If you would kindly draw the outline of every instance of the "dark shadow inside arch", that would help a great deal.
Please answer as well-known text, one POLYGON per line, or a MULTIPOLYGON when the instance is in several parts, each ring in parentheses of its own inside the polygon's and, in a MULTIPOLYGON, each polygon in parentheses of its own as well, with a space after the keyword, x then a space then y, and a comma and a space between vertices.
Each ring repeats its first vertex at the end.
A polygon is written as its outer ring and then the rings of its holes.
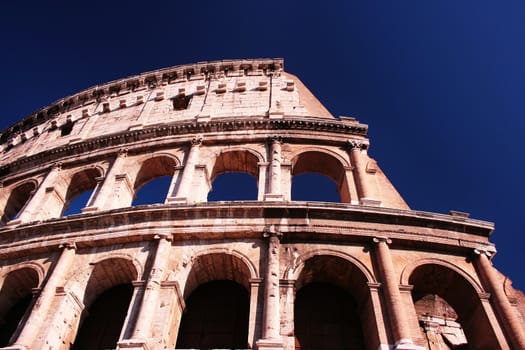
POLYGON ((170 186, 172 177, 170 176, 162 176, 154 179, 144 184, 136 193, 132 206, 140 205, 155 204, 164 203, 170 186))
POLYGON ((335 182, 325 175, 314 173, 305 173, 303 174, 293 176, 292 181, 292 187, 291 196, 292 200, 301 201, 313 201, 336 202, 342 202, 335 182))
POLYGON ((88 309, 87 316, 83 321, 74 343, 71 349, 76 350, 96 350, 115 349, 125 320, 128 308, 133 292, 133 286, 130 284, 122 284, 111 288, 102 293, 93 303, 88 309))
POLYGON ((205 283, 194 290, 189 297, 186 303, 186 308, 182 318, 176 345, 176 349, 246 349, 248 338, 249 304, 249 296, 247 290, 241 285, 232 281, 220 280, 205 283))
MULTIPOLYGON (((450 331, 459 327, 466 337, 466 341, 458 341, 454 344, 449 344, 455 349, 500 349, 496 336, 476 290, 465 278, 453 270, 439 264, 426 264, 418 267, 413 271, 409 279, 409 284, 413 285, 412 295, 421 329, 422 339, 426 339, 427 332, 426 328, 431 329, 433 324, 427 325, 428 321, 437 322, 442 318, 442 322, 449 321, 450 331), (432 316, 434 319, 429 320, 432 316)), ((442 332, 434 335, 433 343, 439 341, 443 344, 450 343, 452 338, 448 339, 446 333, 442 332)))
POLYGON ((9 221, 17 218, 19 214, 27 203, 36 189, 35 183, 30 182, 17 186, 13 191, 12 191, 7 201, 6 205, 4 209, 4 213, 1 219, 2 223, 6 223, 9 221))
POLYGON ((32 289, 38 287, 38 276, 36 272, 29 268, 24 268, 11 272, 4 281, 0 295, 0 347, 4 347, 9 345, 15 340, 26 318, 29 314, 29 310, 32 304, 32 289))
POLYGON ((299 290, 296 296, 294 316, 295 320, 295 334, 296 340, 295 349, 308 350, 337 350, 341 349, 352 350, 365 349, 363 334, 356 303, 352 296, 342 288, 328 283, 311 283, 299 290))
POLYGON ((246 200, 257 200, 258 194, 257 184, 255 177, 247 173, 239 172, 227 172, 216 176, 212 184, 212 189, 208 194, 208 201, 223 201, 246 200))

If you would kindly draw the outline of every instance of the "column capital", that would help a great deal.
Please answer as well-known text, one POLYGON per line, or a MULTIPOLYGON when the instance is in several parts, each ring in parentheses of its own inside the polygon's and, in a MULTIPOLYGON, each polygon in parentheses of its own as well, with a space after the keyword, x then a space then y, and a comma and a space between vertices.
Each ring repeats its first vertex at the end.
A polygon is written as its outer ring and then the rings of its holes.
POLYGON ((76 250, 77 248, 76 243, 74 242, 65 242, 60 244, 59 244, 58 248, 61 249, 63 248, 69 250, 71 249, 76 250))
POLYGON ((52 164, 51 168, 54 170, 58 171, 62 170, 62 162, 56 162, 52 164))
POLYGON ((159 240, 159 241, 164 239, 165 240, 169 242, 171 242, 173 238, 174 237, 170 234, 155 234, 153 238, 155 240, 159 240))
POLYGON ((268 137, 268 142, 271 144, 275 144, 277 143, 282 144, 283 142, 283 137, 278 135, 273 135, 268 137))
POLYGON ((473 249, 473 254, 476 256, 480 256, 484 255, 485 256, 490 260, 496 252, 495 248, 493 247, 484 247, 480 248, 477 248, 473 249))
POLYGON ((200 135, 197 136, 193 138, 192 137, 191 144, 193 146, 198 146, 202 145, 203 139, 204 138, 200 135))
POLYGON ((390 238, 386 237, 374 237, 373 240, 373 242, 378 244, 379 243, 383 242, 387 244, 388 245, 392 243, 392 240, 390 238))
POLYGON ((367 150, 369 145, 368 144, 367 142, 360 140, 347 140, 346 144, 346 148, 349 150, 367 150))
POLYGON ((282 238, 283 234, 277 229, 276 229, 275 225, 266 225, 263 231, 263 237, 265 238, 269 238, 276 237, 280 240, 282 238))

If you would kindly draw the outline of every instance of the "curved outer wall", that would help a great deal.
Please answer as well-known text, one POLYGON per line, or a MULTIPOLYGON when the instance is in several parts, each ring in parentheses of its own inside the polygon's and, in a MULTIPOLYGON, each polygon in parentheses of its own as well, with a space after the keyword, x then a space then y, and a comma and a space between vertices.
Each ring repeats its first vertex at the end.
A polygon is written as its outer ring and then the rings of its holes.
MULTIPOLYGON (((446 215, 411 210, 368 153, 367 126, 351 118, 332 116, 298 78, 283 71, 282 59, 207 62, 164 69, 97 86, 63 99, 27 117, 1 134, 0 186, 0 318, 8 324, 9 308, 27 296, 31 299, 4 345, 11 349, 57 349, 82 348, 79 334, 94 304, 117 286, 128 285, 131 291, 115 346, 121 349, 168 349, 175 348, 190 297, 211 281, 230 281, 242 287, 248 297, 246 334, 242 338, 243 347, 262 349, 314 349, 315 337, 301 329, 309 322, 294 316, 304 311, 294 308, 296 297, 307 299, 308 290, 329 299, 329 284, 353 303, 359 348, 366 349, 434 349, 468 344, 472 348, 525 349, 523 297, 489 262, 496 249, 488 240, 493 224, 474 220, 459 212, 446 215), (207 195, 216 176, 229 172, 244 172, 256 177, 258 195, 254 201, 207 202, 207 195), (336 183, 342 203, 292 201, 291 194, 292 177, 311 172, 323 174, 336 183), (138 190, 147 182, 161 176, 172 177, 163 204, 131 206, 138 190), (93 192, 80 214, 63 216, 72 199, 88 189, 93 192)), ((337 330, 315 335, 329 348, 337 348, 337 330)))

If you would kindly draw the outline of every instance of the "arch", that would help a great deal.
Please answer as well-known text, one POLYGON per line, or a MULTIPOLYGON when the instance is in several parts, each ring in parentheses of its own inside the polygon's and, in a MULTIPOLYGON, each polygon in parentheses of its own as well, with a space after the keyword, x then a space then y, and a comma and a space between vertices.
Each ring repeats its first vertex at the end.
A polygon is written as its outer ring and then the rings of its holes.
POLYGON ((456 334, 465 334, 462 336, 454 338, 456 343, 451 343, 455 346, 465 346, 476 349, 499 349, 498 339, 482 301, 480 297, 480 289, 467 278, 460 269, 441 260, 427 259, 426 263, 419 264, 411 270, 408 279, 408 284, 413 285, 412 298, 421 329, 421 336, 424 340, 429 333, 435 333, 431 338, 444 344, 450 340, 441 330, 433 330, 432 325, 441 318, 444 321, 453 321, 446 324, 454 324, 456 334))
POLYGON ((400 280, 400 284, 405 285, 409 285, 409 279, 415 269, 422 265, 428 265, 433 264, 442 266, 448 268, 452 270, 462 277, 475 289, 478 294, 485 293, 481 284, 477 281, 467 272, 456 265, 446 260, 437 258, 426 258, 417 260, 406 265, 403 269, 401 273, 400 280))
MULTIPOLYGON (((67 212, 74 200, 81 195, 89 191, 95 191, 98 183, 98 179, 103 177, 105 171, 99 166, 94 166, 90 167, 86 167, 77 171, 72 175, 70 177, 68 186, 64 198, 64 206, 62 210, 62 215, 67 212)), ((93 193, 91 193, 89 197, 85 199, 86 203, 75 203, 79 206, 86 206, 90 205, 91 198, 93 198, 93 193)), ((80 208, 72 208, 72 213, 76 213, 80 208)))
POLYGON ((123 284, 130 283, 138 279, 138 272, 132 260, 122 257, 107 257, 109 258, 97 260, 99 261, 91 264, 94 266, 87 283, 86 287, 84 291, 83 302, 87 308, 95 298, 103 292, 111 287, 123 284))
POLYGON ((290 279, 297 280, 303 269, 306 261, 316 256, 332 256, 341 258, 356 266, 366 278, 367 282, 376 283, 375 277, 368 267, 358 259, 349 254, 335 250, 331 249, 320 249, 318 250, 310 251, 300 256, 296 259, 287 267, 285 269, 283 276, 284 279, 290 279))
POLYGON ((378 325, 369 316, 374 315, 375 311, 368 285, 371 275, 367 276, 356 259, 349 259, 347 254, 334 251, 313 251, 299 265, 295 275, 296 298, 294 308, 294 330, 296 345, 296 349, 316 349, 320 348, 333 349, 347 348, 352 350, 375 349, 380 345, 378 325), (323 312, 330 309, 329 313, 323 312), (367 330, 366 336, 363 329, 367 330))
POLYGON ((204 255, 209 254, 220 254, 220 253, 233 255, 243 261, 246 265, 250 272, 250 279, 260 278, 254 263, 250 260, 248 256, 237 250, 229 248, 215 247, 216 248, 211 248, 198 252, 194 254, 194 258, 204 255))
POLYGON ((300 175, 310 173, 315 173, 323 175, 327 177, 335 183, 341 200, 341 202, 350 202, 349 188, 346 176, 346 169, 348 166, 348 162, 339 155, 324 149, 312 148, 308 150, 303 150, 299 153, 295 154, 291 161, 292 168, 291 173, 292 176, 300 175))
POLYGON ((119 257, 110 257, 105 259, 100 259, 95 263, 91 263, 93 267, 85 288, 82 300, 85 307, 82 311, 72 348, 76 350, 91 349, 97 350, 115 347, 120 336, 131 301, 133 292, 133 287, 131 282, 137 280, 138 273, 131 259, 119 257))
POLYGON ((135 179, 133 186, 135 193, 148 182, 156 178, 164 176, 173 176, 174 170, 175 167, 180 165, 179 159, 175 156, 169 153, 157 153, 145 158, 143 158, 135 179))
POLYGON ((2 216, 1 221, 5 223, 16 218, 27 204, 38 187, 38 181, 31 179, 18 184, 12 189, 4 207, 2 216))
POLYGON ((305 153, 312 152, 324 153, 334 158, 344 167, 350 167, 351 165, 348 159, 344 157, 339 153, 327 148, 312 146, 304 146, 306 147, 301 147, 301 149, 297 151, 292 153, 290 158, 292 166, 294 165, 294 160, 297 160, 299 156, 305 153))
POLYGON ((251 278, 256 278, 255 270, 254 266, 247 257, 240 253, 235 251, 230 251, 226 249, 218 248, 204 251, 194 256, 191 267, 184 286, 183 296, 185 300, 198 286, 210 281, 219 280, 228 280, 237 282, 241 285, 248 291, 250 290, 249 282, 251 278))
POLYGON ((6 267, 0 270, 2 271, 0 279, 0 290, 4 281, 8 274, 14 271, 26 268, 34 270, 38 277, 37 287, 40 287, 44 279, 46 271, 42 265, 35 262, 22 262, 17 264, 6 267))
POLYGON ((233 147, 222 151, 216 156, 211 173, 210 180, 212 181, 220 174, 228 172, 234 172, 247 173, 257 178, 259 170, 258 164, 264 160, 261 154, 251 149, 233 147))
POLYGON ((91 262, 90 263, 90 264, 95 265, 105 260, 112 259, 116 258, 119 259, 129 260, 133 265, 136 271, 137 276, 137 280, 140 276, 143 276, 144 271, 144 267, 140 261, 135 257, 131 254, 110 252, 111 253, 106 253, 101 255, 91 262))

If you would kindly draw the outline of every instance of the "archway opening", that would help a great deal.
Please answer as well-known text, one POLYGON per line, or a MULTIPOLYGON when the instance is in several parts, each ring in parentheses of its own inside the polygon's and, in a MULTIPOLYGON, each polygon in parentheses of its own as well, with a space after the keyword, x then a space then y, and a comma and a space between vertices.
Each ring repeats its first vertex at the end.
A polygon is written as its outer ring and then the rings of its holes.
POLYGON ((99 350, 112 349, 116 348, 127 313, 129 304, 133 293, 133 286, 129 283, 116 286, 109 289, 102 293, 93 303, 89 308, 89 315, 84 319, 74 343, 72 347, 73 350, 99 350))
POLYGON ((16 338, 24 322, 24 316, 28 315, 28 309, 30 308, 32 300, 32 289, 38 287, 38 274, 32 268, 22 268, 9 273, 4 281, 0 294, 0 347, 4 347, 10 345, 16 338))
POLYGON ((364 349, 363 334, 355 301, 350 294, 343 289, 334 285, 326 283, 311 283, 300 290, 296 295, 295 310, 295 323, 296 349, 307 350, 313 350, 364 349))
POLYGON ((102 175, 98 169, 94 168, 90 168, 75 174, 72 177, 65 196, 65 202, 62 214, 64 216, 81 213, 82 208, 91 205, 90 200, 93 196, 93 193, 97 186, 97 179, 102 175))
POLYGON ((252 200, 257 200, 258 194, 257 184, 258 170, 258 158, 253 154, 247 151, 229 151, 220 154, 217 158, 211 173, 212 188, 208 195, 208 201, 252 200))
POLYGON ((132 205, 164 203, 168 193, 177 162, 174 158, 166 156, 157 156, 144 161, 135 179, 134 188, 135 193, 132 205))
POLYGON ((340 257, 325 255, 319 255, 311 258, 306 261, 296 284, 297 291, 294 308, 294 329, 296 349, 349 349, 353 350, 376 349, 380 344, 377 327, 374 322, 369 316, 375 313, 371 302, 367 284, 367 278, 357 266, 340 257), (365 338, 364 329, 367 333, 365 338))
POLYGON ((247 173, 230 172, 226 173, 223 173, 217 176, 212 183, 212 189, 208 194, 208 201, 224 201, 247 200, 257 200, 258 192, 256 181, 254 177, 247 173))
POLYGON ((341 202, 340 195, 338 191, 336 183, 328 177, 324 175, 313 173, 304 173, 293 177, 292 182, 292 186, 291 199, 297 201, 312 201, 335 202, 341 202))
POLYGON ((345 169, 339 160, 333 156, 324 152, 314 151, 307 151, 296 156, 292 161, 292 200, 326 200, 332 202, 342 202, 346 203, 350 202, 349 192, 345 169), (334 185, 338 196, 333 195, 334 185), (300 192, 296 187, 302 188, 300 192), (307 176, 298 177, 302 174, 307 176), (305 186, 302 185, 306 182, 305 186))
POLYGON ((140 205, 155 204, 164 203, 167 193, 168 193, 172 178, 171 176, 161 176, 150 181, 143 185, 136 193, 132 206, 140 205))
POLYGON ((97 263, 93 269, 84 292, 83 302, 85 306, 80 319, 80 325, 72 349, 93 349, 98 350, 115 348, 122 332, 122 327, 125 321, 133 291, 132 281, 137 280, 137 272, 131 261, 123 258, 110 258, 97 263))
POLYGON ((186 309, 182 318, 176 348, 183 349, 242 349, 247 348, 249 307, 249 296, 247 290, 241 285, 235 282, 226 280, 218 280, 205 283, 192 292, 186 303, 186 309))
POLYGON ((2 223, 6 223, 11 220, 16 219, 21 211, 29 200, 36 189, 35 183, 31 182, 27 182, 20 185, 13 189, 8 199, 1 219, 2 223))
POLYGON ((479 296, 474 287, 462 276, 453 270, 439 264, 425 264, 417 267, 412 273, 409 279, 409 283, 414 286, 412 296, 421 329, 421 336, 427 346, 431 343, 436 343, 444 349, 500 349, 496 336, 481 303, 479 296), (436 323, 443 323, 439 327, 435 327, 436 323))

